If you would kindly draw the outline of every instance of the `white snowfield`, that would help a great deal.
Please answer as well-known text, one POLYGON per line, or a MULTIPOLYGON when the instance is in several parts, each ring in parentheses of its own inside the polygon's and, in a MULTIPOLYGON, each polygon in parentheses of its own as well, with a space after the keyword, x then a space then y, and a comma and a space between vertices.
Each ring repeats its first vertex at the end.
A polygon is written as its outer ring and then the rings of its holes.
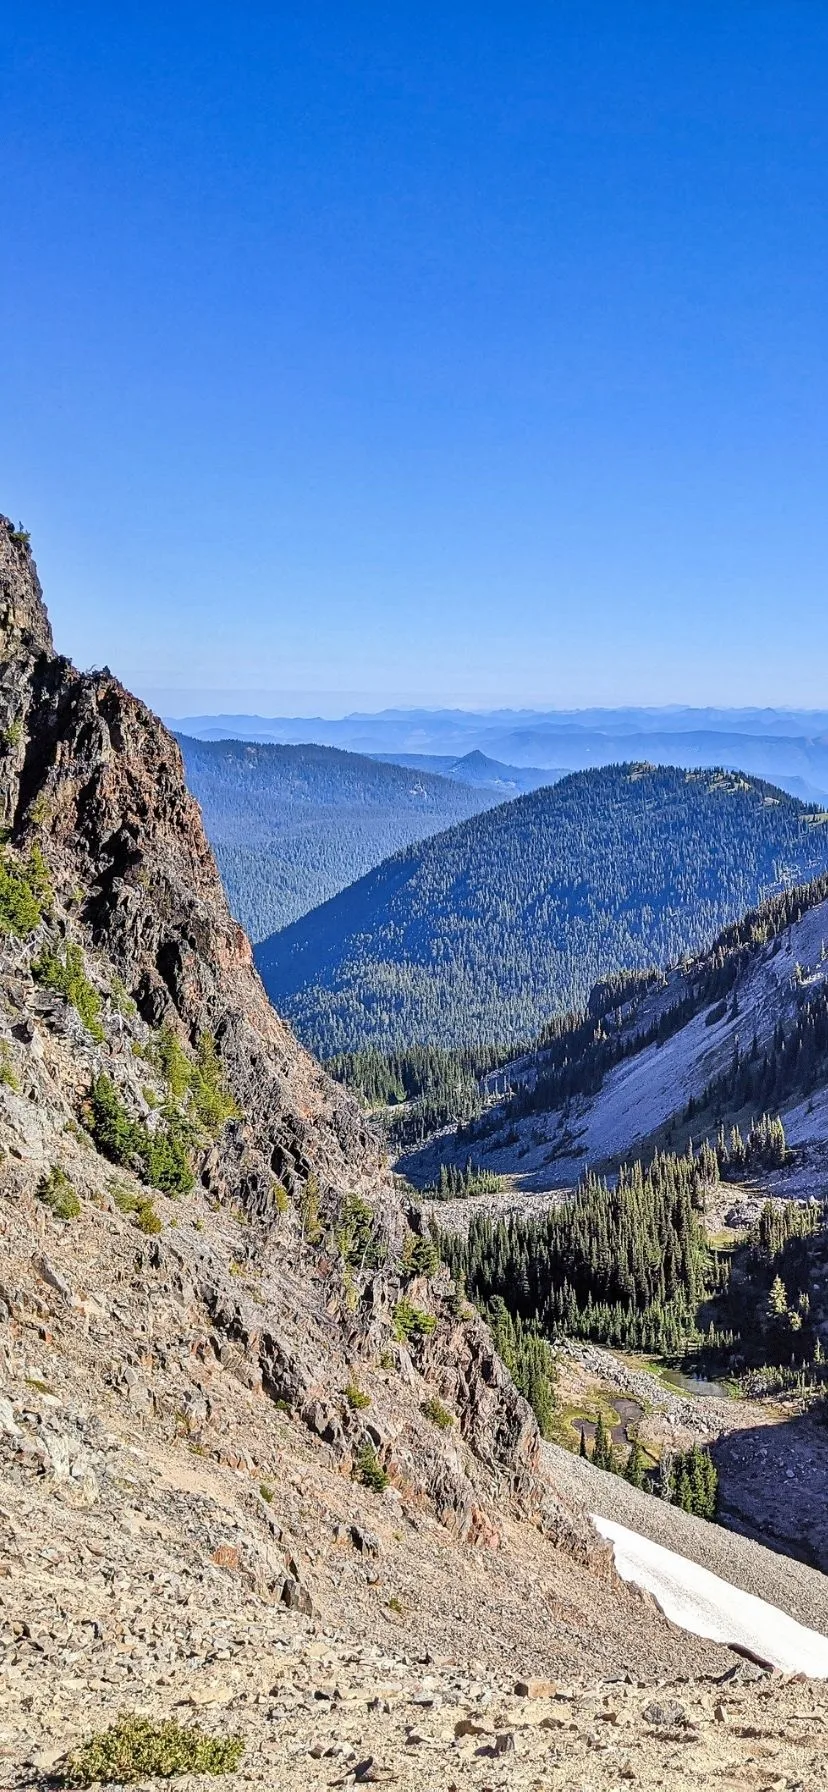
POLYGON ((612 1543, 618 1575, 651 1593, 667 1619, 689 1632, 741 1650, 761 1662, 787 1672, 800 1672, 812 1678, 828 1678, 828 1638, 796 1622, 783 1611, 740 1589, 692 1561, 619 1524, 592 1513, 592 1521, 601 1536, 612 1543))

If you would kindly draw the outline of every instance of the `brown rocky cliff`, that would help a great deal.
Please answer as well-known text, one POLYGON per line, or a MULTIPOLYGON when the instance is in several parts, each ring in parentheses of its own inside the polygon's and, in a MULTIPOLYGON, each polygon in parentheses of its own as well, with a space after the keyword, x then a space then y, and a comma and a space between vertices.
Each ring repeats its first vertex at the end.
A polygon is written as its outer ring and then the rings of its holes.
POLYGON ((78 924, 90 943, 107 953, 148 1024, 178 1026, 193 1045, 205 1031, 216 1039, 226 1077, 243 1118, 228 1129, 220 1156, 204 1167, 219 1194, 229 1189, 262 1219, 267 1217, 274 1178, 304 1181, 312 1170, 325 1189, 370 1188, 375 1197, 390 1189, 383 1153, 353 1100, 326 1077, 271 1008, 252 963, 250 945, 231 916, 196 803, 186 790, 179 746, 159 720, 106 670, 82 674, 56 653, 29 544, 3 518, 0 522, 0 729, 5 749, 2 773, 4 819, 16 842, 41 844, 60 899, 77 913, 78 924))

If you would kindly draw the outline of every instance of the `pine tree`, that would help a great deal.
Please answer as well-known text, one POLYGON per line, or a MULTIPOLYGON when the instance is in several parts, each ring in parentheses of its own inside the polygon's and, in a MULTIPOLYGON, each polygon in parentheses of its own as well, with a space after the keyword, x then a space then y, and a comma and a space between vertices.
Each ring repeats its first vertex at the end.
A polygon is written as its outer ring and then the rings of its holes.
POLYGON ((580 1430, 579 1458, 583 1459, 588 1459, 588 1455, 585 1431, 582 1423, 580 1430))
POLYGON ((603 1414, 599 1411, 595 1429, 592 1460, 594 1465, 608 1472, 614 1472, 615 1466, 614 1451, 610 1432, 604 1421, 603 1414))
POLYGON ((786 1314, 788 1306, 787 1293, 781 1277, 777 1274, 774 1279, 769 1294, 767 1312, 770 1319, 778 1319, 786 1314))
POLYGON ((624 1479, 634 1487, 641 1489, 644 1484, 644 1457, 638 1438, 633 1438, 631 1443, 626 1465, 624 1471, 624 1479))

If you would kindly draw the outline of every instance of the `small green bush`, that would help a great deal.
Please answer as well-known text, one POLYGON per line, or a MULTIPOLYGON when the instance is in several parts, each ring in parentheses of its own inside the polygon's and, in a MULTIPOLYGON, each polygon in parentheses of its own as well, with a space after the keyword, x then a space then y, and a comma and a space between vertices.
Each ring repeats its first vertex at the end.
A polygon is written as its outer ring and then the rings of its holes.
POLYGON ((431 1277, 436 1273, 439 1263, 439 1254, 436 1246, 431 1239, 416 1234, 412 1231, 407 1231, 404 1243, 401 1262, 401 1274, 407 1280, 419 1276, 431 1277))
POLYGON ((96 1782, 126 1784, 150 1778, 170 1778, 187 1773, 222 1774, 234 1771, 238 1766, 245 1748, 244 1740, 236 1735, 218 1736, 210 1735, 197 1726, 182 1726, 175 1719, 157 1720, 124 1714, 111 1728, 93 1735, 68 1757, 55 1776, 62 1785, 73 1787, 87 1787, 96 1782))
POLYGON ((308 1177, 301 1195, 300 1210, 304 1237, 309 1245, 314 1246, 321 1241, 323 1231, 320 1216, 320 1204, 318 1180, 312 1171, 308 1177))
POLYGON ((101 998, 85 974, 83 954, 79 946, 70 942, 65 945, 63 956, 50 948, 45 948, 32 966, 32 974, 43 986, 60 994, 73 1006, 93 1040, 101 1044, 106 1036, 100 1018, 101 998))
POLYGON ((289 1211, 290 1203, 289 1195, 282 1182, 274 1178, 271 1184, 271 1192, 275 1208, 280 1215, 284 1215, 289 1211))
POLYGON ((110 1078, 102 1073, 95 1079, 89 1104, 89 1128, 100 1152, 116 1164, 129 1164, 134 1157, 139 1162, 142 1179, 170 1195, 187 1194, 192 1189, 194 1178, 187 1147, 173 1115, 168 1116, 166 1126, 151 1133, 143 1123, 129 1117, 110 1078))
POLYGON ((165 1081, 170 1099, 175 1104, 186 1104, 195 1126, 212 1137, 218 1136, 227 1121, 237 1116, 238 1110, 224 1083, 219 1058, 213 1038, 207 1033, 201 1034, 194 1062, 187 1054, 171 1026, 164 1026, 146 1055, 165 1081))
POLYGON ((140 1204, 140 1197, 124 1185, 116 1184, 110 1188, 116 1208, 122 1213, 127 1215, 136 1212, 140 1204))
POLYGON ((52 900, 52 891, 47 867, 40 848, 35 845, 24 862, 14 859, 5 852, 0 855, 0 933, 26 939, 36 930, 52 900))
POLYGON ((352 1411, 359 1411, 367 1408, 371 1405, 370 1396, 361 1389, 357 1383, 351 1382, 344 1388, 344 1395, 348 1405, 352 1411))
POLYGON ((23 736, 23 728, 22 721, 18 718, 14 718, 2 732, 0 739, 8 752, 20 744, 23 736))
POLYGON ((366 1445, 360 1450, 355 1459, 354 1468, 355 1476, 366 1486, 377 1492, 381 1492, 387 1487, 389 1479, 387 1472, 382 1465, 375 1449, 372 1445, 366 1445))
POLYGON ((362 1197, 352 1192, 345 1197, 338 1220, 335 1235, 338 1250, 343 1264, 350 1269, 379 1268, 383 1252, 375 1233, 375 1217, 373 1209, 362 1197))
POLYGON ((416 1307, 407 1298, 403 1298, 395 1304, 393 1312, 393 1327, 395 1336, 400 1342, 417 1340, 429 1335, 434 1331, 437 1321, 434 1316, 416 1307))
POLYGON ((53 1166, 38 1187, 38 1196, 49 1208, 55 1218, 64 1221, 68 1221, 79 1216, 82 1210, 80 1201, 66 1173, 58 1166, 53 1166))
POLYGON ((151 1236, 156 1235, 163 1230, 163 1224, 151 1200, 146 1198, 137 1203, 135 1215, 135 1223, 138 1229, 146 1235, 151 1236))
POLYGON ((14 1092, 18 1092, 20 1087, 19 1080, 15 1072, 12 1061, 10 1049, 6 1040, 1 1040, 0 1045, 0 1085, 5 1085, 14 1092))
POLYGON ((448 1430, 453 1424, 453 1416, 449 1410, 440 1400, 437 1396, 430 1396, 423 1403, 421 1408, 423 1415, 441 1430, 448 1430))
POLYGON ((262 1499, 268 1504, 272 1502, 274 1498, 274 1490, 269 1484, 262 1482, 259 1487, 259 1492, 262 1499))
POLYGON ((112 979, 110 987, 112 1003, 118 1013, 125 1018, 133 1018, 137 1013, 136 1003, 130 995, 124 981, 116 974, 112 979))

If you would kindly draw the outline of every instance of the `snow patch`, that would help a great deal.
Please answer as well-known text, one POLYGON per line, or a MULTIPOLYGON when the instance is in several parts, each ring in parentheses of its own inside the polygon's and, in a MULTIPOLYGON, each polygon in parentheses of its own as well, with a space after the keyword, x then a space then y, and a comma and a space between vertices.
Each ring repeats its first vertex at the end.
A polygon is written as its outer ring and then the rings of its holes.
POLYGON ((802 1625, 776 1607, 736 1587, 705 1568, 623 1526, 594 1513, 589 1516, 600 1535, 612 1543, 616 1568, 621 1578, 650 1592, 667 1618, 689 1632, 735 1648, 768 1665, 787 1672, 801 1672, 813 1678, 828 1678, 828 1638, 802 1625))

